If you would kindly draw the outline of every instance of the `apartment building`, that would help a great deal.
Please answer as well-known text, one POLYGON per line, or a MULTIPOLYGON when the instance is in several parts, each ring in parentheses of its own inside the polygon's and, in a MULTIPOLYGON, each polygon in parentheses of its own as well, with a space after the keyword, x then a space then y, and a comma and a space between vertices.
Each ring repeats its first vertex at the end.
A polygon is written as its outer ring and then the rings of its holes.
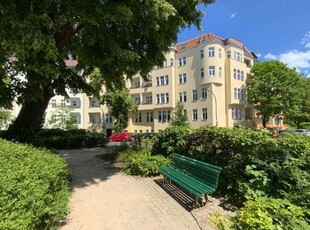
MULTIPOLYGON (((130 90, 131 97, 138 106, 138 112, 129 111, 129 121, 126 131, 133 133, 138 132, 158 132, 166 128, 173 113, 177 102, 182 102, 191 127, 198 128, 207 124, 223 127, 233 127, 238 124, 247 127, 255 127, 259 120, 253 117, 253 107, 247 103, 245 86, 248 74, 256 59, 255 55, 246 48, 243 43, 233 38, 223 39, 211 33, 207 33, 184 42, 171 46, 169 51, 165 55, 165 61, 161 67, 155 67, 149 74, 149 79, 144 79, 138 75, 127 81, 126 85, 130 90)), ((100 105, 99 100, 95 98, 89 97, 85 94, 68 91, 69 98, 58 96, 52 98, 46 112, 44 127, 51 128, 51 121, 58 105, 70 105, 71 109, 70 114, 76 121, 78 128, 101 131, 111 135, 114 119, 110 113, 110 108, 105 105, 100 105)), ((75 60, 66 60, 67 67, 73 67, 77 64, 75 60)))
POLYGON ((146 81, 140 76, 136 76, 127 82, 132 98, 139 107, 136 113, 130 112, 130 117, 127 132, 157 132, 166 128, 172 115, 178 101, 182 102, 190 124, 192 128, 198 128, 207 124, 224 127, 232 127, 236 125, 241 125, 247 127, 254 127, 255 123, 253 119, 253 110, 246 100, 246 93, 245 86, 247 77, 254 62, 256 57, 239 41, 232 38, 224 39, 212 34, 208 33, 178 44, 170 48, 169 52, 164 55, 166 59, 162 67, 155 67, 150 74, 150 78, 146 81))

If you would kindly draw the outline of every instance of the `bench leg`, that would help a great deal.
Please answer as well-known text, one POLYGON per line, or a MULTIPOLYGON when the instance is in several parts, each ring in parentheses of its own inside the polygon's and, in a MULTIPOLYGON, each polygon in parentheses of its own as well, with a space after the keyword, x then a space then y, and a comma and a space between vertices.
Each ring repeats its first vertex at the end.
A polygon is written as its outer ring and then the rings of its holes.
POLYGON ((198 196, 195 196, 195 200, 193 205, 193 209, 197 208, 198 206, 198 196))

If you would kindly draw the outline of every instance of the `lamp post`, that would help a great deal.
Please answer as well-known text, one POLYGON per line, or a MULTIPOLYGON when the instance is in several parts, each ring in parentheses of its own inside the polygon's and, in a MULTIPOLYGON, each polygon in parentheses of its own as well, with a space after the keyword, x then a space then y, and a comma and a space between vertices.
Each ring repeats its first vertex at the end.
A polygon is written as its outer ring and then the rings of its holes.
POLYGON ((215 104, 215 114, 216 122, 216 126, 218 126, 218 122, 217 109, 217 100, 215 95, 211 90, 207 89, 206 90, 212 94, 214 98, 215 104))

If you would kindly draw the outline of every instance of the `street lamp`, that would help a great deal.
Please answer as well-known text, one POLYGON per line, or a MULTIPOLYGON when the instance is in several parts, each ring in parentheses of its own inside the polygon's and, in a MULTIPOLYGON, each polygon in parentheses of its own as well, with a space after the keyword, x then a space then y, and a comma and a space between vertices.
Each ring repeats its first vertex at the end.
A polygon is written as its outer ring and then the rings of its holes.
POLYGON ((217 100, 215 95, 211 90, 207 89, 206 90, 211 93, 214 97, 215 105, 215 112, 216 122, 216 126, 218 126, 218 122, 217 109, 217 100))

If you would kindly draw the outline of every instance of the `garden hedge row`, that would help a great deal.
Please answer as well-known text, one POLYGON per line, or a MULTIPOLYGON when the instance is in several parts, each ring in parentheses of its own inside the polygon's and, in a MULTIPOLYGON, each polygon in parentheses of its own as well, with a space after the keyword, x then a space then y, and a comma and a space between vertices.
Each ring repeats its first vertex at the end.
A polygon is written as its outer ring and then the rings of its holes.
POLYGON ((60 221, 64 219, 67 213, 67 208, 69 196, 69 181, 70 177, 66 162, 54 153, 43 149, 38 149, 27 145, 14 143, 0 139, 0 229, 55 229, 58 225, 60 221))

